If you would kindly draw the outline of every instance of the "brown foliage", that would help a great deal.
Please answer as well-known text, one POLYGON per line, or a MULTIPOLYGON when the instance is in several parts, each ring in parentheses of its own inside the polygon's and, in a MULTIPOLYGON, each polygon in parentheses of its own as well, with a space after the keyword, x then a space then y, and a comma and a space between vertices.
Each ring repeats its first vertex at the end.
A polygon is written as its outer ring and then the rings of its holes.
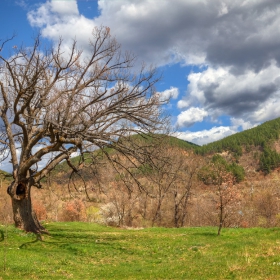
POLYGON ((36 202, 31 205, 33 205, 33 209, 35 212, 37 216, 37 217, 40 221, 48 219, 47 218, 47 212, 45 206, 43 204, 36 201, 36 202))
POLYGON ((85 205, 81 199, 75 199, 64 203, 64 206, 61 215, 61 220, 66 221, 85 221, 86 219, 86 209, 85 205))

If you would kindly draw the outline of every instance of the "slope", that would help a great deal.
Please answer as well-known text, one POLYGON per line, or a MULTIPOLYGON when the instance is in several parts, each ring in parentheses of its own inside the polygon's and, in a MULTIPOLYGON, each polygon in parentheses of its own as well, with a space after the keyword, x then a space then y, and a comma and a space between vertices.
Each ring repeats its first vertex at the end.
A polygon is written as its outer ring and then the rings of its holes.
POLYGON ((280 166, 280 154, 278 154, 276 147, 278 146, 280 130, 280 118, 279 118, 266 122, 256 127, 234 134, 218 141, 213 142, 203 146, 195 148, 195 152, 200 155, 209 155, 217 153, 226 153, 231 155, 235 161, 239 161, 242 155, 243 166, 245 164, 254 166, 257 171, 261 171, 267 174, 280 166))

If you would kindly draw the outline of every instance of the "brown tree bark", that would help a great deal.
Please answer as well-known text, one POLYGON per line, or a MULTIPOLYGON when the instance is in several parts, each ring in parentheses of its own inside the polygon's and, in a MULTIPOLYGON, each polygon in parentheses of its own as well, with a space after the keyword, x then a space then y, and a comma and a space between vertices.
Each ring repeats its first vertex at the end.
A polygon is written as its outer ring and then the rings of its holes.
POLYGON ((11 196, 14 222, 16 227, 21 229, 27 232, 31 232, 39 234, 40 233, 47 233, 47 231, 40 223, 35 213, 32 208, 31 195, 31 187, 30 183, 26 183, 22 182, 14 181, 9 187, 7 191, 10 196, 11 196))

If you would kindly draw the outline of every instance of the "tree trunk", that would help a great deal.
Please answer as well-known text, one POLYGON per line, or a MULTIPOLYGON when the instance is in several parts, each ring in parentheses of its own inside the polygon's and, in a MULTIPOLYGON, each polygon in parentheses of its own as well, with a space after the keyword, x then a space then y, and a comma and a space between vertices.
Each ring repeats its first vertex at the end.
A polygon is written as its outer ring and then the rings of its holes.
POLYGON ((221 188, 221 185, 219 185, 219 190, 218 188, 220 202, 219 209, 220 210, 219 215, 219 221, 218 236, 220 235, 223 225, 224 219, 224 209, 223 196, 221 188))
POLYGON ((160 210, 161 212, 162 199, 160 198, 158 202, 156 210, 154 216, 152 220, 152 227, 154 226, 157 219, 159 220, 159 221, 158 225, 160 226, 161 219, 161 215, 160 210))
POLYGON ((224 211, 223 206, 222 204, 220 207, 219 220, 218 236, 219 235, 220 235, 223 225, 223 220, 224 222, 223 215, 223 209, 224 211))
POLYGON ((13 216, 16 227, 21 229, 27 232, 32 232, 37 234, 44 233, 48 233, 45 229, 40 223, 37 218, 36 213, 32 210, 31 195, 31 188, 30 184, 19 183, 15 181, 10 186, 7 191, 10 196, 11 196, 12 202, 13 216))

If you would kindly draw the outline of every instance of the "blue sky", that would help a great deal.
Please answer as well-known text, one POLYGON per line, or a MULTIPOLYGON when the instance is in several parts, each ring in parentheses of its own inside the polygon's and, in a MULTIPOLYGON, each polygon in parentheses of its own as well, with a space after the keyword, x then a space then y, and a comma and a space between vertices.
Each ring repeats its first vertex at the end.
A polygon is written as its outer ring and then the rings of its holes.
POLYGON ((32 45, 32 38, 40 32, 43 38, 54 44, 61 35, 66 42, 76 37, 82 48, 95 25, 109 26, 111 30, 124 49, 129 50, 136 54, 139 60, 155 65, 163 74, 163 79, 157 84, 157 89, 162 95, 171 97, 171 103, 165 108, 171 117, 172 124, 179 138, 201 145, 214 141, 242 130, 250 128, 266 121, 280 116, 280 70, 280 2, 276 0, 120 0, 59 0, 39 1, 31 0, 0 0, 0 39, 4 40, 16 32, 13 45, 32 45))

